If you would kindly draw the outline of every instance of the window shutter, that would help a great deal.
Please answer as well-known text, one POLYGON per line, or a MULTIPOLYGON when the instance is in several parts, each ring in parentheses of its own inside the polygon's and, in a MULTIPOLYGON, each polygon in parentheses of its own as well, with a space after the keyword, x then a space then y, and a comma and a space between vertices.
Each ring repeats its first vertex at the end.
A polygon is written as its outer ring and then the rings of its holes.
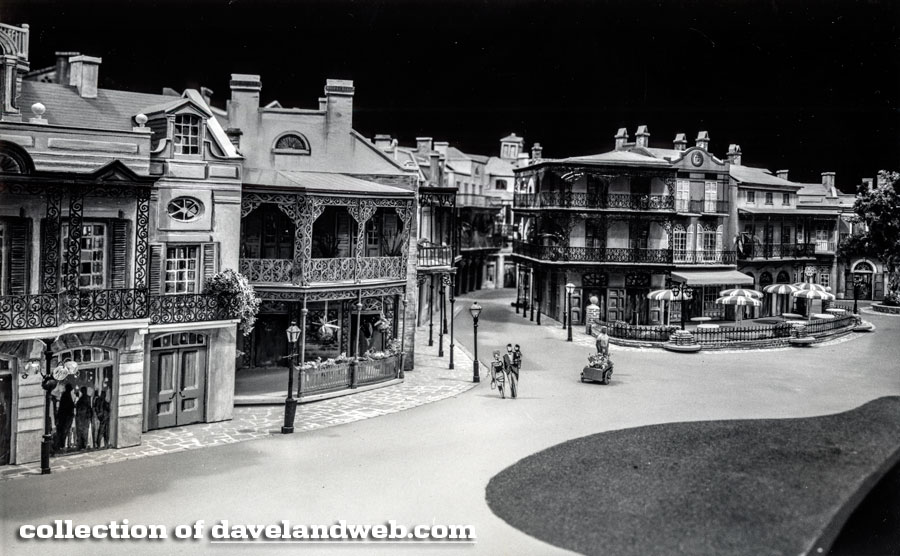
POLYGON ((339 212, 337 233, 338 237, 338 257, 348 257, 352 256, 352 250, 354 246, 353 238, 351 238, 352 227, 350 223, 350 215, 345 212, 340 214, 339 212))
POLYGON ((111 251, 112 249, 111 262, 110 279, 111 287, 115 289, 123 289, 128 287, 127 283, 128 249, 128 222, 124 220, 117 220, 112 222, 111 226, 111 251))
POLYGON ((201 245, 202 253, 203 283, 199 291, 203 291, 206 281, 218 272, 218 243, 205 243, 201 245))
POLYGON ((158 293, 157 294, 163 293, 163 271, 165 248, 164 244, 155 243, 150 245, 149 285, 150 294, 158 293))
POLYGON ((28 288, 29 260, 28 256, 29 246, 29 229, 30 220, 16 219, 8 224, 9 238, 9 255, 8 259, 9 269, 9 294, 14 295, 26 295, 28 288))

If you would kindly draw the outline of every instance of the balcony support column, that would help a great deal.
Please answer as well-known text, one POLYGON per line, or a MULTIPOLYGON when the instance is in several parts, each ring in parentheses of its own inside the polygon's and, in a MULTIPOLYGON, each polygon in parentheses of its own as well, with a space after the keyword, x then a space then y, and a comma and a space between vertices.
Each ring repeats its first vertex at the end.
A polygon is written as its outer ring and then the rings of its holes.
POLYGON ((359 199, 357 204, 348 206, 348 211, 357 223, 357 232, 355 253, 354 278, 355 284, 360 282, 359 270, 360 266, 360 261, 365 245, 366 224, 372 217, 377 209, 374 201, 370 199, 359 199))
POLYGON ((83 231, 83 206, 84 192, 82 188, 76 186, 71 189, 69 203, 68 238, 66 249, 65 284, 66 290, 73 291, 78 290, 81 254, 81 242, 83 231))
POLYGON ((55 294, 59 292, 60 249, 61 205, 61 194, 58 188, 50 188, 46 196, 46 217, 43 224, 43 233, 41 255, 41 292, 47 294, 55 294))
POLYGON ((135 226, 135 237, 134 276, 134 289, 147 290, 149 286, 148 279, 149 251, 149 213, 150 189, 141 188, 139 191, 136 205, 135 226))

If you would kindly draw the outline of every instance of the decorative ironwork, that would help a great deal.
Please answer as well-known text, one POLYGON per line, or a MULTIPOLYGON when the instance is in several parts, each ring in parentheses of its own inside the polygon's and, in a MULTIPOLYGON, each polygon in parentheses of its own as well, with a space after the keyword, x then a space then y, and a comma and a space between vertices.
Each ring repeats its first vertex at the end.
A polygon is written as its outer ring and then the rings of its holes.
POLYGON ((419 201, 419 206, 440 207, 456 207, 456 197, 457 193, 455 190, 446 192, 432 191, 424 191, 420 188, 418 197, 419 201))
POLYGON ((262 300, 260 304, 259 313, 268 313, 270 314, 275 313, 287 314, 292 312, 292 303, 288 301, 262 300))
POLYGON ((60 323, 71 322, 88 322, 110 320, 147 319, 148 311, 148 291, 140 289, 99 289, 97 290, 84 290, 68 291, 60 294, 60 323))
MULTIPOLYGON (((394 209, 400 218, 402 223, 401 246, 401 268, 405 270, 408 266, 410 236, 411 230, 411 225, 414 213, 414 204, 411 200, 407 200, 404 204, 395 206, 394 209)), ((403 274, 405 278, 405 271, 403 274)))
POLYGON ((732 264, 736 262, 737 258, 735 251, 712 251, 708 250, 694 251, 687 251, 675 250, 673 260, 675 264, 732 264))
POLYGON ((149 239, 149 213, 150 189, 141 189, 137 200, 136 213, 135 259, 134 262, 134 287, 140 289, 148 289, 149 239))
POLYGON ((15 330, 48 327, 54 327, 58 325, 58 295, 46 293, 34 295, 14 295, 0 296, 0 330, 15 330))
POLYGON ((521 193, 514 195, 514 208, 581 208, 604 209, 646 210, 661 210, 670 211, 675 209, 675 199, 673 195, 649 195, 591 192, 551 191, 546 191, 535 194, 521 193))
POLYGON ((54 294, 59 291, 60 247, 61 195, 60 191, 54 188, 46 192, 46 201, 47 207, 43 230, 42 247, 41 292, 54 294))
POLYGON ((302 370, 300 379, 302 383, 302 391, 303 396, 349 388, 351 384, 351 371, 349 362, 341 362, 325 367, 302 370))
POLYGON ((349 280, 353 280, 356 274, 357 264, 357 260, 353 258, 314 258, 309 260, 309 271, 304 274, 304 279, 308 282, 335 282, 349 280))
POLYGON ((360 257, 357 262, 357 275, 359 280, 390 279, 405 279, 406 275, 405 266, 401 257, 360 257))
POLYGON ((171 200, 167 206, 167 215, 174 220, 181 222, 189 222, 197 218, 202 211, 203 206, 201 202, 195 198, 183 196, 171 200))
POLYGON ((737 255, 738 259, 753 259, 757 258, 766 259, 801 258, 813 258, 815 255, 815 243, 801 243, 793 244, 789 243, 775 244, 756 244, 747 242, 743 242, 737 251, 737 255))
POLYGON ((292 261, 287 259, 259 259, 241 258, 239 262, 239 271, 246 276, 251 283, 292 283, 292 278, 294 265, 292 261))
POLYGON ((630 288, 641 287, 649 287, 651 282, 650 274, 646 273, 632 273, 626 273, 625 278, 625 285, 630 288))
POLYGON ((395 355, 382 359, 375 360, 369 359, 362 359, 358 361, 357 370, 357 384, 362 385, 375 383, 393 379, 397 377, 399 369, 399 356, 395 355))
POLYGON ((592 262, 672 264, 672 252, 667 249, 660 249, 597 247, 574 247, 543 245, 538 245, 516 241, 512 250, 518 254, 535 259, 556 262, 592 262))
POLYGON ((304 200, 303 210, 299 212, 300 216, 295 222, 295 238, 294 261, 292 280, 294 284, 308 285, 310 281, 313 228, 315 222, 324 211, 325 205, 320 197, 312 197, 304 200))
POLYGON ((72 290, 76 290, 78 286, 79 269, 81 256, 81 242, 83 230, 83 198, 82 191, 78 188, 74 188, 70 194, 68 232, 68 242, 66 248, 66 256, 67 254, 65 284, 67 289, 72 290))
POLYGON ((449 266, 453 264, 452 248, 448 246, 426 245, 419 245, 417 248, 417 266, 421 268, 430 267, 449 266))
POLYGON ((205 294, 176 294, 172 295, 154 295, 150 297, 150 307, 149 314, 151 324, 166 324, 196 322, 202 322, 231 319, 237 317, 231 311, 227 303, 222 301, 217 295, 205 294))

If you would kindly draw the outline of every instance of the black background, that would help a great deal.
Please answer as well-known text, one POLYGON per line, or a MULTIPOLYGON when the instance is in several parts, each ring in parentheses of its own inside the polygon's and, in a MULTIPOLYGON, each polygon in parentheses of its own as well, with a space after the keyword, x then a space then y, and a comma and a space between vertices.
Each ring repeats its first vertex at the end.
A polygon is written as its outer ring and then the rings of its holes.
POLYGON ((417 135, 428 135, 475 154, 499 154, 499 138, 513 131, 543 145, 545 158, 610 151, 616 128, 649 125, 652 146, 669 147, 676 132, 685 132, 691 144, 698 130, 709 130, 712 151, 723 156, 730 142, 742 145, 744 164, 791 170, 792 180, 819 181, 821 171, 836 171, 839 188, 852 193, 859 180, 884 168, 897 169, 900 140, 898 97, 900 90, 900 2, 703 1, 648 2, 639 0, 598 2, 554 1, 279 1, 96 1, 3 0, 0 18, 6 24, 30 23, 32 70, 53 64, 56 50, 71 50, 102 57, 101 87, 151 92, 204 85, 214 90, 213 104, 224 108, 230 72, 261 74, 263 103, 278 99, 284 107, 315 108, 326 78, 353 78, 356 87, 354 127, 368 137, 385 132, 411 145, 417 135))

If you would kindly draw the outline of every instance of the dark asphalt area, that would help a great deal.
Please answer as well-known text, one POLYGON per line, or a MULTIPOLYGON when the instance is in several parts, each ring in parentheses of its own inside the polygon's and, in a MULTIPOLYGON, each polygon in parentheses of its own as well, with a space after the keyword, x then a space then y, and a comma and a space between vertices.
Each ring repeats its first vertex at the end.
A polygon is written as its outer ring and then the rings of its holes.
POLYGON ((587 554, 644 555, 651 554, 740 555, 824 553, 847 518, 847 500, 859 501, 873 485, 873 472, 882 477, 900 455, 900 397, 883 397, 846 413, 810 418, 692 422, 665 424, 601 433, 566 442, 528 457, 499 473, 488 484, 486 498, 491 509, 506 522, 550 544, 587 554))

